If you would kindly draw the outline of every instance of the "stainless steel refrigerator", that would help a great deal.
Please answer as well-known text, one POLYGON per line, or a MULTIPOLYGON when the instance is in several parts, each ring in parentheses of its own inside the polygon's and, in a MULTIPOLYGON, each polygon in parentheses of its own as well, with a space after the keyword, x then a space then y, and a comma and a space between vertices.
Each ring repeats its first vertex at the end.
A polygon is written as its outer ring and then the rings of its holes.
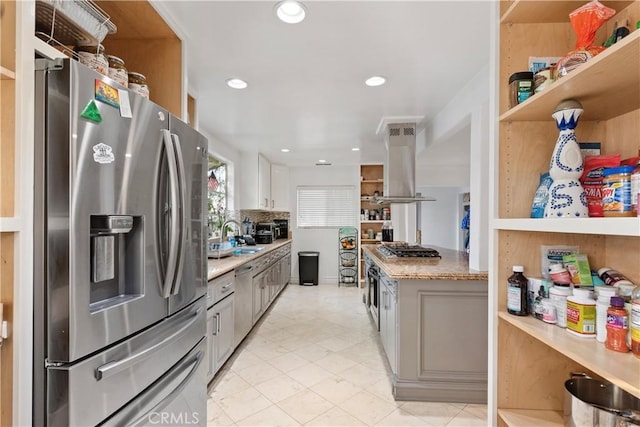
POLYGON ((157 105, 73 60, 37 60, 35 77, 36 97, 35 189, 34 346, 34 425, 62 426, 109 425, 204 425, 206 421, 206 309, 204 301, 206 290, 205 202, 206 198, 207 139, 157 105))

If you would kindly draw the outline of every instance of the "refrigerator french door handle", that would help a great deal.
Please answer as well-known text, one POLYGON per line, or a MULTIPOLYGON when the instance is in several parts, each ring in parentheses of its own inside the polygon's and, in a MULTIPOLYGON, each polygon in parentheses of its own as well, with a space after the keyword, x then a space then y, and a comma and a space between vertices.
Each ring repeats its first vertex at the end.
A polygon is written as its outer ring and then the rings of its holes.
POLYGON ((166 153, 169 172, 169 184, 171 209, 170 240, 168 243, 169 252, 166 270, 163 280, 162 292, 163 298, 169 298, 176 275, 176 270, 178 265, 180 229, 180 219, 179 212, 180 204, 178 168, 170 132, 163 129, 162 132, 164 148, 166 153))
POLYGON ((179 292, 180 288, 185 255, 185 241, 188 236, 187 228, 186 201, 186 179, 184 161, 182 153, 182 149, 179 136, 175 134, 170 134, 173 142, 178 173, 178 183, 180 206, 179 212, 180 224, 180 234, 178 260, 176 275, 171 294, 175 295, 179 292))
POLYGON ((177 339, 182 337, 183 333, 191 327, 197 321, 203 307, 199 307, 196 312, 184 320, 185 324, 169 336, 154 344, 121 360, 109 362, 96 368, 95 373, 95 377, 97 381, 127 369, 132 366, 153 355, 162 348, 170 344, 177 339))
POLYGON ((167 406, 167 404, 174 400, 178 393, 179 395, 195 374, 204 357, 204 353, 200 350, 189 363, 192 365, 191 369, 187 375, 174 390, 173 390, 149 411, 132 422, 126 424, 132 426, 143 425, 147 425, 152 414, 161 412, 162 409, 167 406))

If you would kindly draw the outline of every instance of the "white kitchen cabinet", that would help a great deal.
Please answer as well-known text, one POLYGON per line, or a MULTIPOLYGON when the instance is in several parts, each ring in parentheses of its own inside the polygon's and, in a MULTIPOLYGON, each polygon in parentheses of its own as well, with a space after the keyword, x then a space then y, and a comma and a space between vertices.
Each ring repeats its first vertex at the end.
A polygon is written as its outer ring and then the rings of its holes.
POLYGON ((240 204, 241 209, 250 209, 271 210, 271 165, 268 159, 262 154, 255 152, 243 152, 241 155, 241 166, 239 174, 240 204))
POLYGON ((270 182, 271 188, 271 210, 278 211, 290 211, 289 200, 289 169, 287 166, 278 164, 271 164, 271 178, 270 182))
POLYGON ((271 165, 268 159, 261 154, 258 154, 258 199, 259 207, 267 210, 271 209, 271 165))

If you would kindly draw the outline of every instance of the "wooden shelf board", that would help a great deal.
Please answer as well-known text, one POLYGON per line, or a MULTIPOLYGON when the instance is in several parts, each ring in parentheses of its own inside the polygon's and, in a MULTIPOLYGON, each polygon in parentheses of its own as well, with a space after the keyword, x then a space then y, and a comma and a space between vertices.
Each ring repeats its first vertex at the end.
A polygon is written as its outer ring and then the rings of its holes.
POLYGON ((608 217, 606 218, 576 218, 554 219, 533 219, 529 218, 515 219, 494 219, 493 224, 493 229, 504 230, 569 233, 582 234, 610 235, 633 236, 640 237, 640 218, 636 217, 626 217, 616 218, 608 217))
MULTIPOLYGON (((563 1, 536 1, 516 0, 501 18, 501 23, 560 23, 564 22, 569 23, 569 13, 584 4, 575 0, 563 1)), ((603 0, 602 3, 606 6, 614 9, 618 12, 630 5, 634 1, 607 1, 603 0)))
POLYGON ((381 223, 385 221, 386 220, 361 220, 360 222, 361 224, 370 223, 381 223))
POLYGON ((383 180, 381 179, 377 180, 361 180, 360 182, 363 184, 378 184, 383 183, 383 180))
POLYGON ((376 243, 380 243, 381 242, 380 240, 372 239, 363 239, 365 238, 361 239, 361 243, 366 244, 376 243))
POLYGON ((579 120, 606 120, 640 108, 640 80, 637 73, 640 68, 640 30, 634 32, 564 77, 559 79, 546 89, 504 113, 500 117, 500 121, 543 121, 552 120, 551 115, 556 107, 561 101, 571 98, 579 100, 585 110, 579 120))
POLYGON ((564 426, 563 415, 562 411, 540 410, 516 409, 498 409, 498 416, 510 427, 529 427, 531 426, 544 427, 564 426))
POLYGON ((530 316, 523 317, 511 315, 505 312, 499 312, 498 317, 534 338, 542 342, 556 351, 566 356, 587 369, 615 384, 637 397, 640 397, 640 359, 629 353, 619 353, 606 349, 604 345, 594 339, 577 337, 569 333, 563 328, 545 323, 530 316))
POLYGON ((3 80, 15 80, 15 72, 9 69, 2 66, 0 66, 0 78, 3 80))

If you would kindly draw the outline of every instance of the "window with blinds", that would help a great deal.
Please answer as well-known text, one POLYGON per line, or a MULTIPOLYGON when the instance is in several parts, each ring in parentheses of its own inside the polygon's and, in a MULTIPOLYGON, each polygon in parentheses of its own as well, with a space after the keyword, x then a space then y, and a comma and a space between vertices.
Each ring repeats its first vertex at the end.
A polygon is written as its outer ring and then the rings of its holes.
POLYGON ((299 186, 297 189, 297 226, 301 228, 332 228, 350 226, 356 226, 355 201, 355 186, 299 186))

